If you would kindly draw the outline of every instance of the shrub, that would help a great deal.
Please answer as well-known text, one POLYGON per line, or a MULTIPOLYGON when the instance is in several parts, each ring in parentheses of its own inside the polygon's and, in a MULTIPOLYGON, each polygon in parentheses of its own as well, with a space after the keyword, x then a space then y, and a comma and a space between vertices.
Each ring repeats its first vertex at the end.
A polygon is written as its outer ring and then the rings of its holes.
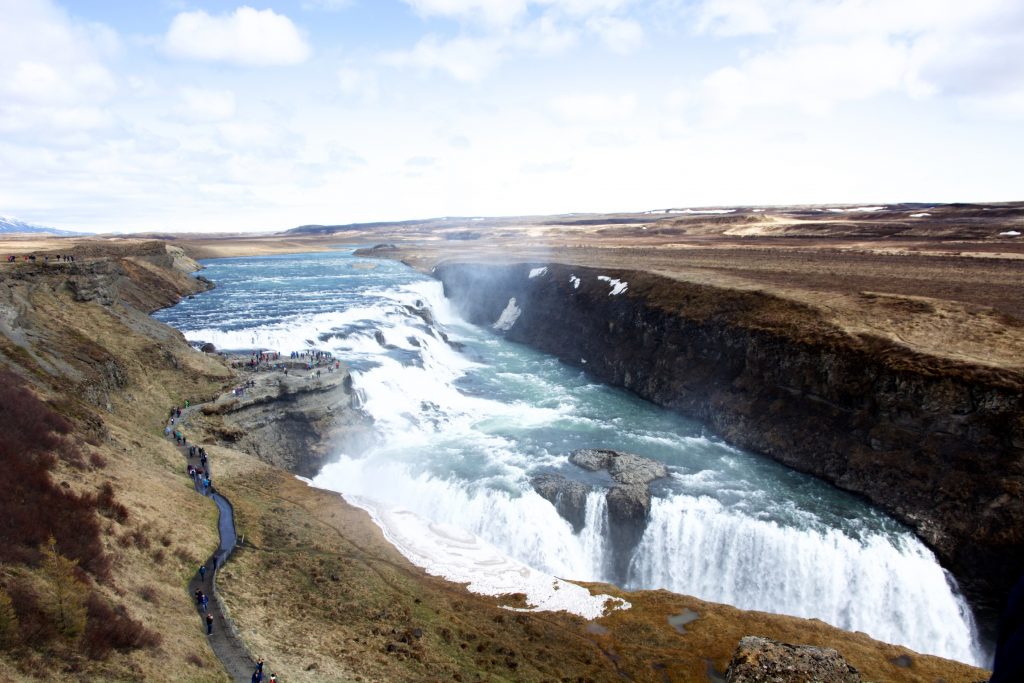
POLYGON ((113 606, 96 593, 92 593, 89 597, 87 606, 88 612, 88 622, 83 643, 86 655, 93 659, 105 659, 112 650, 125 651, 133 649, 157 647, 161 642, 161 636, 130 617, 122 605, 113 606))
POLYGON ((10 595, 4 589, 0 588, 0 648, 8 649, 14 645, 18 639, 19 629, 19 620, 10 595))
POLYGON ((56 637, 57 633, 41 606, 39 596, 29 582, 23 581, 9 583, 7 589, 12 601, 20 627, 20 635, 22 643, 31 647, 42 645, 56 637))
POLYGON ((64 436, 70 432, 71 424, 23 386, 23 379, 8 371, 0 372, 0 432, 5 436, 0 441, 0 488, 4 493, 0 498, 0 547, 4 548, 6 562, 37 564, 50 535, 55 537, 64 556, 77 561, 82 569, 101 579, 109 578, 110 560, 103 552, 100 540, 100 527, 95 514, 95 500, 90 496, 82 496, 54 484, 50 472, 59 457, 73 463, 82 456, 64 436))
POLYGON ((127 520, 129 516, 129 511, 124 505, 116 501, 112 484, 106 481, 102 486, 99 494, 96 499, 96 504, 100 513, 107 517, 115 520, 119 523, 124 524, 127 520))
POLYGON ((51 535, 47 544, 41 551, 43 556, 41 570, 46 583, 46 591, 43 597, 43 606, 58 633, 69 639, 75 640, 83 633, 86 623, 86 599, 88 588, 77 575, 76 568, 78 562, 64 557, 57 551, 56 540, 51 535))
POLYGON ((138 528, 131 532, 131 538, 136 547, 141 550, 149 550, 151 543, 144 528, 138 528))

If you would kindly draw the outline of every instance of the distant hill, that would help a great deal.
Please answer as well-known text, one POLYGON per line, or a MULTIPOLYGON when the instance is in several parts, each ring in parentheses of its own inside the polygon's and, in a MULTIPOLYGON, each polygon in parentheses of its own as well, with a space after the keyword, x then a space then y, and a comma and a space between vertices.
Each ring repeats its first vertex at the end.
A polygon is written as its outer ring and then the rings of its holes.
POLYGON ((0 216, 0 233, 27 233, 46 234, 58 236, 79 236, 92 233, 77 232, 30 224, 15 218, 0 216))

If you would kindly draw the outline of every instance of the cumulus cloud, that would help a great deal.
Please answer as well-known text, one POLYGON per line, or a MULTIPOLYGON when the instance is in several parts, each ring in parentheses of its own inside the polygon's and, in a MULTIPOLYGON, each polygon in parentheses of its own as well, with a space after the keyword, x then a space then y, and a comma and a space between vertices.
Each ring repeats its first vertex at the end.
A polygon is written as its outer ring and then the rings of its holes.
POLYGON ((223 62, 248 66, 293 65, 306 61, 310 55, 311 49, 300 31, 287 16, 278 14, 271 10, 258 10, 243 5, 232 13, 213 16, 201 10, 180 13, 175 16, 164 38, 164 46, 167 53, 175 57, 204 61, 223 62))

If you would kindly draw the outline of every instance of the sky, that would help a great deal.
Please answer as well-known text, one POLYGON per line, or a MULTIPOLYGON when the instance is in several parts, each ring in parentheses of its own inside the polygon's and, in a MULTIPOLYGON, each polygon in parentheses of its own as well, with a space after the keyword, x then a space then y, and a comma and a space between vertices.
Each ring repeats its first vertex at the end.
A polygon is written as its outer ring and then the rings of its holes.
POLYGON ((448 216, 485 216, 645 210, 732 205, 1024 200, 1024 3, 1019 0, 273 0, 248 4, 231 1, 0 0, 0 214, 55 227, 100 231, 263 231, 297 226, 448 216))

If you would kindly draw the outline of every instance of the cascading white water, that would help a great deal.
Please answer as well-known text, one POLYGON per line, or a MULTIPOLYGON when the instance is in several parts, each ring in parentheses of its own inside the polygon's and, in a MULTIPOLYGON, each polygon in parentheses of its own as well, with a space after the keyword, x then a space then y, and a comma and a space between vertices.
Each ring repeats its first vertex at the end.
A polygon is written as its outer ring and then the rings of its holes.
POLYGON ((255 327, 237 327, 241 312, 218 313, 236 326, 216 326, 217 315, 187 336, 231 349, 257 343, 285 352, 317 345, 352 365, 354 387, 363 409, 373 417, 382 439, 369 453, 343 454, 315 478, 316 485, 337 491, 373 512, 391 539, 416 561, 432 566, 461 564, 466 577, 500 570, 503 580, 529 573, 495 559, 494 548, 529 566, 557 576, 582 580, 608 580, 611 553, 606 502, 600 486, 587 496, 584 527, 577 533, 529 484, 531 474, 554 471, 576 478, 589 476, 568 464, 567 453, 579 447, 611 447, 661 459, 669 465, 674 477, 656 490, 648 526, 631 560, 627 588, 664 588, 746 608, 813 617, 921 651, 981 663, 970 612, 933 556, 911 533, 862 503, 818 482, 703 436, 700 427, 619 392, 594 384, 579 372, 460 321, 435 281, 413 278, 397 264, 382 263, 361 289, 349 281, 371 276, 353 271, 335 296, 346 301, 341 310, 331 307, 328 288, 315 308, 291 310, 255 327), (463 351, 444 341, 444 331, 467 346, 463 351))
POLYGON ((639 587, 658 587, 744 608, 817 618, 849 630, 862 630, 883 641, 911 643, 962 661, 975 661, 971 616, 965 602, 950 590, 949 578, 922 543, 908 535, 892 538, 870 533, 860 541, 834 529, 823 531, 793 528, 732 513, 710 498, 679 495, 652 501, 651 518, 632 562, 630 584, 639 587))
MULTIPOLYGON (((326 467, 316 483, 415 512, 420 517, 462 527, 529 565, 558 576, 587 580, 610 580, 607 509, 601 492, 588 495, 585 527, 577 534, 526 482, 532 463, 519 449, 516 441, 494 432, 496 423, 517 427, 572 417, 574 406, 540 407, 466 395, 455 383, 472 365, 432 334, 395 321, 387 341, 416 337, 424 367, 411 369, 392 361, 356 376, 355 383, 367 393, 366 408, 386 432, 385 446, 361 458, 346 458, 326 467), (454 462, 474 472, 471 478, 443 476, 454 462)), ((842 531, 786 526, 731 512, 711 498, 678 494, 653 500, 650 522, 630 564, 629 588, 663 588, 741 607, 818 618, 844 628, 864 631, 877 638, 967 661, 976 661, 971 614, 930 552, 909 533, 864 532, 859 540, 842 531)), ((412 288, 399 300, 427 302, 439 320, 459 324, 434 285, 412 288)))

